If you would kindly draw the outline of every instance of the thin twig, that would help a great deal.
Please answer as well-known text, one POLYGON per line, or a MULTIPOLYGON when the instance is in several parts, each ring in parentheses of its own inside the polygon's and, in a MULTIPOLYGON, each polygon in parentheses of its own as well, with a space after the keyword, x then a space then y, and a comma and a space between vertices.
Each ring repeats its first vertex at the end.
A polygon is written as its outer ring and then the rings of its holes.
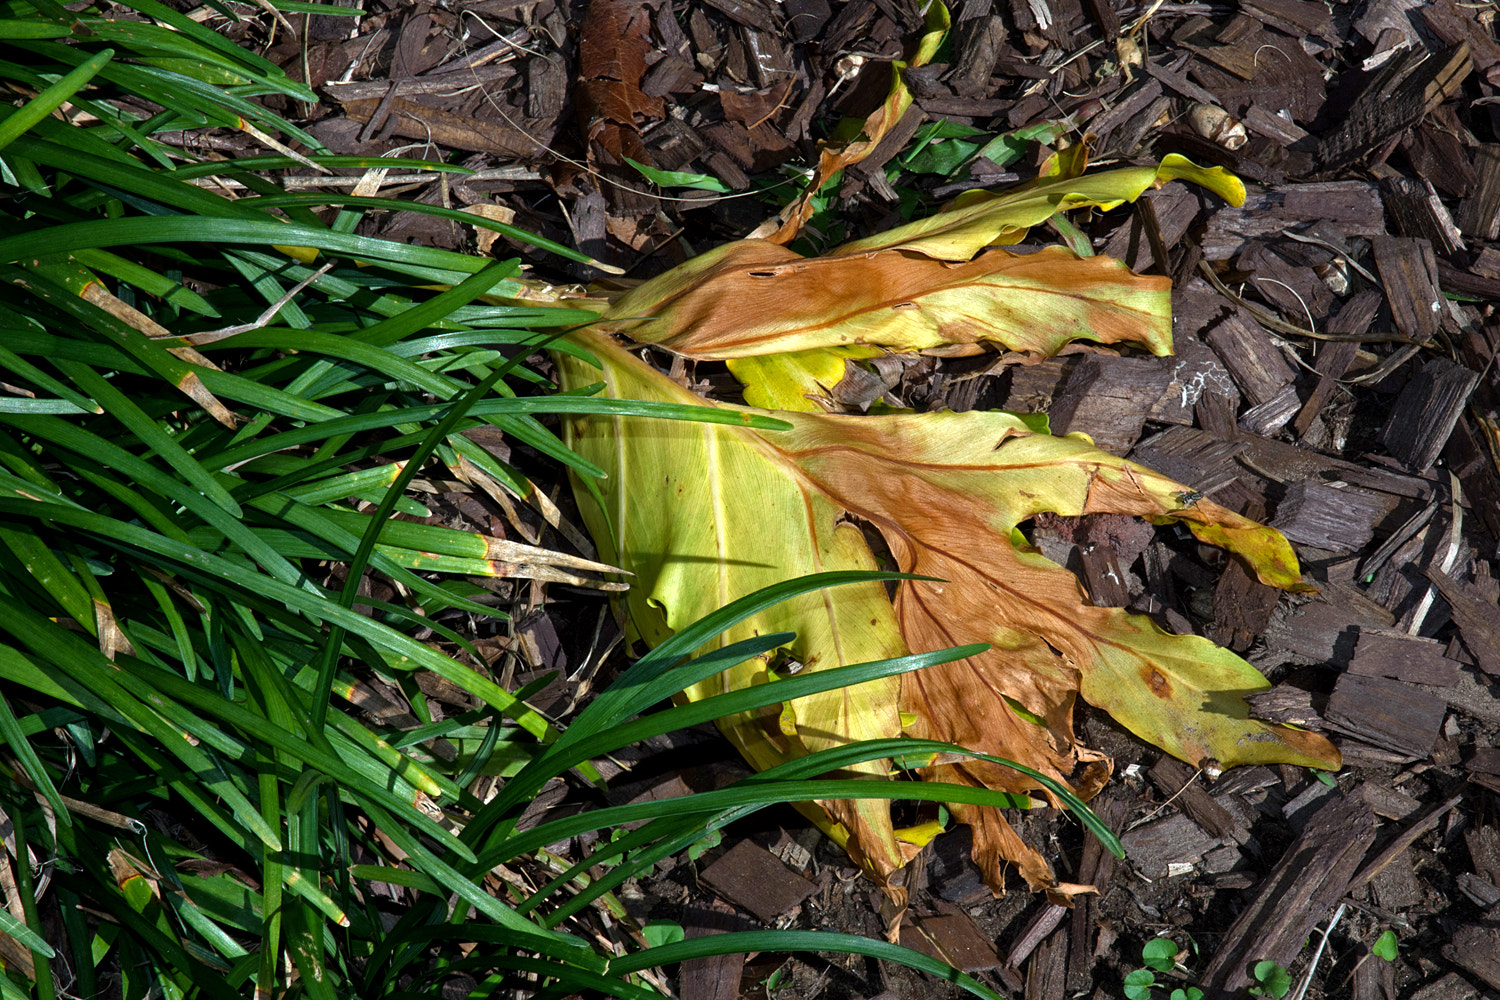
POLYGON ((1341 334, 1322 333, 1305 329, 1278 319, 1234 293, 1220 279, 1206 260, 1199 260, 1198 269, 1220 293, 1249 312, 1260 322, 1269 328, 1285 334, 1321 340, 1363 343, 1390 342, 1408 344, 1418 344, 1422 343, 1399 333, 1341 334))

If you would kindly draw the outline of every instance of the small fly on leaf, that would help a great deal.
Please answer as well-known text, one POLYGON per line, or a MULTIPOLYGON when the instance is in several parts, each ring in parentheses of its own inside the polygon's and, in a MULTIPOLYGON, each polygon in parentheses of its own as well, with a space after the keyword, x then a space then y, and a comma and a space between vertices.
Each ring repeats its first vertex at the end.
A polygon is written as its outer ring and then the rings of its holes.
POLYGON ((1201 491, 1193 490, 1177 492, 1176 497, 1184 507, 1190 507, 1194 505, 1205 496, 1201 491))

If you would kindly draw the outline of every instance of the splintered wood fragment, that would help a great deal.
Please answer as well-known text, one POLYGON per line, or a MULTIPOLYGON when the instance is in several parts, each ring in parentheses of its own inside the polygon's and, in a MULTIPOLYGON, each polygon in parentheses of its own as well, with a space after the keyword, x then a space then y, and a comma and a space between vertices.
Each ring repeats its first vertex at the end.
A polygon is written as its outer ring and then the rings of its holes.
POLYGON ((1201 985, 1210 998, 1241 991, 1251 983, 1249 969, 1256 961, 1273 960, 1284 967, 1292 964, 1315 925, 1326 918, 1346 892, 1349 881, 1376 837, 1376 817, 1357 790, 1347 796, 1334 798, 1314 815, 1228 931, 1203 974, 1201 985))
POLYGON ((744 908, 767 924, 773 924, 777 918, 811 894, 815 887, 811 881, 792 871, 782 861, 751 840, 742 840, 702 872, 702 879, 728 901, 744 908))
MULTIPOLYGON (((1315 369, 1321 377, 1293 422, 1294 429, 1299 437, 1305 436, 1322 407, 1332 398, 1339 386, 1339 381, 1357 355, 1360 346, 1354 341, 1336 341, 1322 346, 1315 364, 1315 369)), ((1380 293, 1368 288, 1362 290, 1345 302, 1329 324, 1329 332, 1339 334, 1351 334, 1372 328, 1382 300, 1380 293)))
POLYGON ((1461 203, 1457 219, 1458 227, 1468 235, 1486 240, 1493 240, 1500 236, 1500 144, 1486 144, 1478 147, 1474 152, 1474 165, 1478 178, 1477 191, 1461 203))
POLYGON ((1340 676, 1330 697, 1324 717, 1330 728, 1410 761, 1424 759, 1431 753, 1447 710, 1447 701, 1405 683, 1384 678, 1346 673, 1340 676))
MULTIPOLYGON (((1092 935, 1099 932, 1099 901, 1108 890, 1117 864, 1115 856, 1104 848, 1098 838, 1088 837, 1085 842, 1078 870, 1078 883, 1093 885, 1100 891, 1096 894, 1079 897, 1072 912, 1069 936, 1068 982, 1072 993, 1084 991, 1081 984, 1092 980, 1095 945, 1092 935)), ((1091 804, 1105 825, 1112 830, 1117 830, 1129 810, 1129 805, 1123 796, 1112 791, 1107 791, 1091 804)))
POLYGON ((1478 176, 1471 165, 1468 149, 1454 133, 1429 121, 1415 129, 1407 139, 1403 140, 1402 149, 1419 177, 1449 194, 1459 198, 1468 198, 1474 193, 1478 183, 1478 176))
POLYGON ((1282 387, 1275 396, 1246 410, 1239 418, 1238 426, 1257 436, 1267 436, 1273 434, 1291 421, 1301 407, 1301 402, 1293 385, 1289 384, 1282 387))
POLYGON ((1471 267, 1471 271, 1465 271, 1455 267, 1443 258, 1437 261, 1440 288, 1444 293, 1488 299, 1500 299, 1500 278, 1486 276, 1478 272, 1478 259, 1471 267))
MULTIPOLYGON (((745 960, 744 954, 730 953, 693 959, 683 962, 680 968, 677 993, 680 1000, 736 1000, 745 960)), ((685 909, 683 923, 687 940, 733 931, 752 930, 753 925, 720 900, 712 899, 709 906, 693 906, 685 909)))
POLYGON ((1280 351, 1263 328, 1237 309, 1232 311, 1219 323, 1205 333, 1203 338, 1221 359, 1248 401, 1254 406, 1275 398, 1283 387, 1293 382, 1296 376, 1280 351))
POLYGON ((1337 38, 1334 28, 1332 15, 1324 5, 1310 0, 1241 0, 1241 9, 1290 36, 1316 35, 1334 42, 1337 38))
POLYGON ((1436 806, 1404 829, 1379 852, 1363 864, 1360 869, 1350 880, 1349 891, 1356 890, 1377 876, 1419 838, 1436 827, 1442 818, 1466 798, 1465 794, 1459 794, 1436 806))
POLYGON ((1107 44, 1112 45, 1120 33, 1120 24, 1118 16, 1114 10, 1111 0, 1084 0, 1084 6, 1098 27, 1101 36, 1107 44))
POLYGON ((1247 242, 1259 237, 1279 234, 1290 225, 1321 220, 1335 225, 1346 236, 1374 237, 1385 234, 1385 215, 1378 188, 1369 182, 1355 180, 1279 185, 1268 190, 1249 194, 1243 206, 1227 206, 1218 210, 1210 219, 1201 243, 1205 256, 1211 260, 1226 259, 1242 250, 1247 242))
POLYGON ((1031 413, 1047 411, 1056 395, 1061 392, 1072 371, 1080 362, 1076 355, 1050 358, 1037 364, 1016 366, 1012 372, 1010 390, 1005 404, 1006 408, 1014 411, 1031 413))
MULTIPOLYGON (((1159 191, 1147 194, 1137 201, 1138 210, 1149 208, 1154 212, 1162 241, 1168 247, 1177 246, 1199 212, 1198 195, 1177 182, 1170 182, 1159 191)), ((1150 240, 1143 224, 1143 211, 1136 211, 1129 223, 1120 227, 1108 240, 1100 253, 1123 260, 1135 271, 1142 272, 1157 263, 1150 240)))
POLYGON ((1385 203, 1400 234, 1409 237, 1419 237, 1430 242, 1437 251, 1446 256, 1467 248, 1458 227, 1430 183, 1398 176, 1388 178, 1381 183, 1385 193, 1385 203))
POLYGON ((1410 1000, 1474 1000, 1480 992, 1470 984, 1457 972, 1449 972, 1437 980, 1411 994, 1410 1000))
POLYGON ((1393 629, 1361 627, 1354 657, 1347 668, 1350 674, 1384 677, 1396 680, 1445 687, 1458 683, 1459 664, 1443 655, 1445 644, 1436 640, 1412 635, 1393 629))
POLYGON ((951 913, 942 915, 912 918, 901 926, 900 943, 970 973, 997 967, 1000 963, 989 938, 980 932, 971 919, 964 913, 951 913))
POLYGON ((1239 471, 1234 458, 1246 448, 1246 442, 1224 440, 1201 429, 1187 426, 1174 426, 1140 442, 1130 455, 1131 459, 1205 493, 1212 493, 1236 479, 1239 471))
POLYGON ((1216 838, 1230 838, 1235 836, 1237 825, 1234 815, 1209 794, 1198 771, 1185 763, 1169 757, 1164 757, 1148 770, 1148 776, 1161 792, 1209 835, 1216 838))
POLYGON ((975 12, 969 11, 976 4, 964 4, 956 14, 957 20, 954 29, 956 61, 946 80, 962 98, 983 98, 992 96, 988 84, 1000 54, 1007 40, 1007 33, 1002 17, 991 12, 989 3, 985 3, 982 10, 975 12))
MULTIPOLYGON (((1229 646, 1237 652, 1245 652, 1265 630, 1277 605, 1281 592, 1259 581, 1237 561, 1229 563, 1215 587, 1213 598, 1214 623, 1205 634, 1215 643, 1229 646)), ((1264 520, 1263 504, 1254 503, 1255 510, 1244 511, 1254 520, 1264 520)))
MULTIPOLYGON (((525 130, 446 111, 398 97, 390 102, 388 109, 394 123, 394 135, 419 139, 446 147, 501 155, 507 160, 529 160, 542 151, 539 142, 547 142, 557 133, 558 121, 542 122, 522 121, 521 125, 525 130)), ((352 121, 367 123, 383 102, 373 98, 347 102, 344 106, 345 113, 352 121)))
POLYGON ((1375 527, 1390 511, 1388 502, 1365 491, 1347 487, 1340 489, 1315 481, 1301 480, 1288 485, 1285 497, 1278 506, 1276 517, 1272 524, 1293 542, 1341 554, 1362 550, 1373 536, 1375 527))
POLYGON ((1424 343, 1430 339, 1439 326, 1442 296, 1438 281, 1436 259, 1429 240, 1380 236, 1371 240, 1374 259, 1397 329, 1412 340, 1424 343))
POLYGON ((1249 129, 1287 146, 1307 138, 1310 134, 1288 119, 1269 111, 1257 104, 1253 104, 1247 110, 1241 121, 1249 129))
POLYGON ((1005 964, 1013 968, 1019 968, 1057 927, 1068 912, 1068 908, 1049 902, 1040 906, 1028 920, 1016 937, 1006 955, 1005 964))
POLYGON ((1450 943, 1444 945, 1442 951, 1444 958, 1486 983, 1493 989, 1500 990, 1500 929, 1472 924, 1462 927, 1452 935, 1450 943))
POLYGON ((1063 391, 1053 402, 1049 410, 1052 432, 1059 435, 1079 431, 1089 434, 1100 449, 1117 455, 1125 455, 1138 439, 1150 411, 1166 391, 1172 377, 1169 359, 1145 358, 1126 358, 1104 355, 1088 355, 1073 370, 1063 391))
POLYGON ((1409 50, 1390 59, 1353 103, 1340 125, 1326 135, 1319 146, 1319 160, 1325 170, 1333 170, 1361 159, 1413 126, 1439 105, 1456 94, 1473 67, 1468 45, 1462 43, 1441 54, 1431 55, 1424 50, 1409 50))
POLYGON ((1471 587, 1434 568, 1428 568, 1423 571, 1450 607, 1464 643, 1480 668, 1493 677, 1500 677, 1500 609, 1492 599, 1488 601, 1474 593, 1471 587))
POLYGON ((1312 692, 1287 684, 1280 684, 1268 690, 1244 696, 1253 717, 1269 722, 1295 725, 1321 731, 1321 716, 1313 704, 1312 692))
POLYGON ((1189 866, 1197 864, 1207 852, 1223 843, 1222 839, 1209 834, 1185 814, 1175 813, 1127 831, 1120 839, 1130 862, 1139 873, 1148 879, 1164 878, 1171 874, 1187 874, 1184 870, 1173 866, 1189 866))
POLYGON ((1441 453, 1479 380, 1479 374, 1444 358, 1436 357, 1423 366, 1404 386, 1381 433, 1381 442, 1395 458, 1408 468, 1419 472, 1430 467, 1441 453))
POLYGON ((1051 936, 1035 953, 1028 968, 1023 1000, 1063 1000, 1066 995, 1066 984, 1069 947, 1068 932, 1060 931, 1051 936))

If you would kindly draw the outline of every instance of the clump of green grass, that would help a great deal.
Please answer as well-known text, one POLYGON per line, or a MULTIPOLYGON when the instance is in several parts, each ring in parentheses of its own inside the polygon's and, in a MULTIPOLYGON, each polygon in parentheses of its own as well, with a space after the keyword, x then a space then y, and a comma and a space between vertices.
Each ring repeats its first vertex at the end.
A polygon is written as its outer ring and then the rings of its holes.
MULTIPOLYGON (((912 741, 847 747, 765 772, 723 791, 650 806, 594 810, 518 832, 517 818, 539 788, 557 776, 597 779, 588 761, 649 736, 725 714, 967 654, 964 649, 827 672, 642 716, 696 679, 787 641, 775 635, 689 660, 704 641, 767 604, 847 577, 801 581, 758 594, 701 622, 638 662, 562 730, 494 680, 467 636, 444 624, 443 614, 504 615, 477 579, 515 576, 604 587, 604 568, 570 555, 410 520, 429 513, 411 483, 421 473, 461 479, 521 506, 536 499, 530 479, 465 434, 484 427, 586 477, 598 472, 567 449, 538 417, 565 412, 730 420, 715 411, 560 394, 524 360, 590 313, 509 303, 519 265, 354 235, 369 210, 447 210, 338 195, 286 192, 277 173, 289 167, 458 169, 428 162, 338 157, 252 99, 274 93, 309 103, 317 97, 274 66, 155 0, 134 0, 135 20, 68 11, 51 0, 0 1, 0 76, 27 100, 0 108, 0 732, 0 800, 14 843, 0 863, 0 998, 75 996, 427 996, 448 976, 471 975, 487 996, 512 988, 543 997, 590 989, 621 997, 654 996, 641 972, 705 953, 781 949, 843 950, 901 961, 989 995, 977 982, 918 954, 849 935, 752 932, 608 952, 581 931, 616 886, 753 810, 778 802, 869 793, 990 802, 989 793, 937 785, 840 783, 818 778, 853 761, 932 749, 912 741), (224 163, 198 162, 154 137, 163 131, 229 127, 308 150, 224 163), (646 818, 650 822, 524 889, 490 877, 503 864, 541 873, 545 844, 646 818), (402 732, 369 723, 350 700, 374 677, 405 693, 419 725, 402 732), (435 720, 414 681, 420 670, 443 675, 483 707, 467 716, 435 720), (232 200, 194 182, 213 175, 236 177, 253 195, 232 200), (358 592, 375 575, 399 596, 386 602, 358 592), (472 793, 477 778, 499 778, 498 795, 483 803, 472 793), (448 762, 423 749, 445 737, 461 748, 448 762), (376 890, 408 900, 394 910, 376 890)), ((504 225, 460 216, 565 258, 588 258, 504 225)))

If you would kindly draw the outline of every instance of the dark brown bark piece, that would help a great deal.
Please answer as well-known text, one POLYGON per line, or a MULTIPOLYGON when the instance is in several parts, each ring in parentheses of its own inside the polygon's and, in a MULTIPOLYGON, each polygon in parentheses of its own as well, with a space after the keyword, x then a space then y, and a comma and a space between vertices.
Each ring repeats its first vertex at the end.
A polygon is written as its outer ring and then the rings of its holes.
POLYGON ((778 917, 810 895, 816 886, 811 881, 794 872, 767 850, 750 840, 742 840, 702 872, 702 879, 728 901, 744 908, 767 924, 773 924, 778 917))
POLYGON ((1357 790, 1348 796, 1336 797, 1319 809, 1262 884, 1255 897, 1235 921, 1203 973, 1201 985, 1210 998, 1236 992, 1250 984, 1249 965, 1259 960, 1272 960, 1285 967, 1292 963, 1315 925, 1329 916, 1376 836, 1376 818, 1357 790))
POLYGON ((1459 664, 1443 655, 1444 644, 1435 640, 1412 635, 1392 629, 1361 627, 1354 657, 1347 668, 1350 674, 1380 677, 1447 688, 1458 682, 1459 664))
POLYGON ((1457 219, 1460 229, 1468 235, 1487 240, 1493 240, 1500 236, 1500 144, 1486 144, 1478 147, 1474 152, 1474 168, 1478 178, 1477 188, 1474 194, 1462 202, 1457 219))
POLYGON ((1333 170, 1362 159, 1414 125, 1445 100, 1457 94, 1459 87, 1472 69, 1468 46, 1461 44, 1441 54, 1430 54, 1424 49, 1409 50, 1392 58, 1355 100, 1341 123, 1324 136, 1319 146, 1319 159, 1324 170, 1333 170))
MULTIPOLYGON (((1299 437, 1305 436, 1317 414, 1336 392, 1341 378, 1358 353, 1359 345, 1353 341, 1340 341, 1323 345, 1314 364, 1320 379, 1294 421, 1294 428, 1299 437)), ((1346 335, 1369 330, 1373 324, 1382 300, 1380 293, 1372 289, 1364 289, 1345 302, 1328 326, 1329 332, 1346 335)))
POLYGON ((1385 234, 1384 208, 1375 184, 1356 180, 1277 185, 1265 191, 1249 194, 1243 206, 1221 208, 1211 217, 1201 243, 1205 257, 1211 260, 1227 259, 1237 253, 1253 238, 1280 234, 1286 228, 1307 222, 1320 221, 1336 225, 1345 236, 1375 237, 1385 234))
POLYGON ((1324 717, 1329 727, 1378 748, 1415 760, 1426 758, 1431 753, 1447 711, 1446 701, 1403 682, 1346 673, 1340 676, 1330 697, 1324 717))
MULTIPOLYGON (((1090 976, 1094 952, 1094 934, 1098 932, 1099 900, 1109 887, 1117 865, 1116 857, 1105 849, 1097 838, 1089 837, 1085 841, 1078 873, 1079 884, 1092 884, 1099 890, 1098 894, 1080 897, 1072 911, 1069 930, 1069 946, 1068 980, 1071 990, 1078 991, 1090 976)), ((1110 829, 1117 830, 1128 812, 1128 804, 1123 796, 1108 789, 1090 805, 1110 829)))
POLYGON ((1291 541, 1337 553, 1350 553, 1362 550, 1372 538, 1376 526, 1391 510, 1387 502, 1365 491, 1353 488, 1337 488, 1319 482, 1302 480, 1289 485, 1272 524, 1291 541))
POLYGON ((1376 257, 1376 267, 1398 331, 1424 344, 1436 333, 1441 313, 1443 293, 1437 284, 1437 258, 1433 254, 1433 244, 1412 238, 1376 237, 1370 243, 1376 257))
MULTIPOLYGON (((1169 247, 1176 247, 1199 212, 1199 202, 1197 194, 1178 182, 1170 182, 1158 191, 1148 193, 1137 203, 1148 202, 1155 211, 1163 242, 1169 247)), ((1150 244, 1141 224, 1140 212, 1136 211, 1129 223, 1120 227, 1109 239, 1100 252, 1105 255, 1122 259, 1135 271, 1144 272, 1155 263, 1150 244)))
POLYGON ((1417 128, 1401 145, 1418 176, 1454 197, 1467 198, 1473 194, 1478 184, 1478 175, 1471 165, 1468 151, 1454 133, 1428 122, 1417 128))
POLYGON ((1332 15, 1325 6, 1312 0, 1243 0, 1240 4, 1241 9, 1290 36, 1316 35, 1329 41, 1337 39, 1332 15))
POLYGON ((913 918, 902 924, 900 943, 970 973, 999 966, 1000 961, 989 938, 981 933, 969 917, 961 912, 913 918))
POLYGON ((1282 605, 1273 616, 1264 636, 1267 645, 1300 663, 1313 663, 1337 667, 1347 665, 1353 655, 1358 635, 1356 627, 1366 624, 1379 627, 1391 627, 1395 618, 1384 608, 1365 597, 1360 589, 1351 584, 1334 582, 1320 587, 1322 593, 1299 605, 1282 605))
POLYGON ((762 0, 705 0, 705 2, 739 24, 769 32, 778 32, 780 28, 771 5, 762 0))
POLYGON ((1471 587, 1436 569, 1430 568, 1423 571, 1450 607, 1465 645, 1481 669, 1492 676, 1500 678, 1500 608, 1491 600, 1486 600, 1473 592, 1471 587))
POLYGON ((1441 453, 1479 380, 1479 375, 1444 358, 1436 357, 1429 361, 1407 382, 1391 410, 1380 440, 1394 458, 1413 471, 1421 471, 1430 467, 1441 453))
MULTIPOLYGON (((531 160, 545 151, 538 141, 550 142, 557 130, 557 122, 522 122, 525 132, 508 125, 477 119, 424 105, 402 98, 395 98, 388 109, 395 125, 387 124, 399 136, 427 141, 450 148, 489 153, 511 160, 531 160)), ((345 103, 345 112, 350 119, 363 123, 369 121, 381 102, 373 98, 345 103)))
POLYGON ((1442 953, 1446 959, 1484 982, 1494 989, 1500 990, 1500 929, 1471 924, 1462 927, 1454 933, 1451 942, 1443 946, 1442 953))
POLYGON ((1182 870, 1173 870, 1172 865, 1193 865, 1198 863, 1207 852, 1221 843, 1222 839, 1210 835, 1184 814, 1175 813, 1135 828, 1122 835, 1121 841, 1131 865, 1146 878, 1153 880, 1166 877, 1171 873, 1184 874, 1182 870))
POLYGON ((1198 772, 1186 763, 1164 756, 1148 772, 1148 776, 1161 792, 1210 836, 1221 839, 1235 837, 1237 824, 1234 815, 1221 805, 1208 793, 1198 772))
POLYGON ((1048 938, 1033 955, 1028 968, 1023 1000, 1063 1000, 1066 994, 1066 984, 1069 947, 1069 937, 1067 931, 1059 930, 1048 938))
POLYGON ((1321 731, 1321 716, 1315 707, 1312 692, 1286 684, 1281 684, 1269 690, 1245 696, 1253 717, 1269 722, 1295 725, 1321 731))
MULTIPOLYGON (((1244 653, 1267 628, 1280 596, 1279 590, 1262 583, 1236 560, 1227 566, 1215 587, 1213 599, 1214 623, 1206 632, 1212 641, 1244 653)), ((1259 521, 1263 516, 1263 509, 1259 518, 1252 510, 1247 515, 1259 521)))
POLYGON ((1079 431, 1089 434, 1102 450, 1118 455, 1125 455, 1138 439, 1148 414, 1163 396, 1171 379, 1170 363, 1167 359, 1145 358, 1125 358, 1103 355, 1088 355, 1074 369, 1063 391, 1053 402, 1049 410, 1052 433, 1059 435, 1079 431))
POLYGON ((1293 382, 1295 375, 1282 354, 1262 327, 1236 308, 1202 337, 1219 357, 1248 401, 1254 406, 1275 397, 1283 387, 1293 382))
POLYGON ((1449 972, 1437 980, 1421 988, 1411 995, 1411 1000, 1473 1000, 1480 992, 1455 972, 1449 972))
MULTIPOLYGON (((744 961, 744 954, 732 953, 687 960, 681 965, 677 987, 679 1000, 737 1000, 744 961)), ((682 922, 686 938, 692 939, 726 932, 752 930, 746 920, 721 901, 710 900, 711 908, 700 906, 686 908, 682 922)))
POLYGON ((1437 253, 1447 256, 1467 247, 1450 213, 1437 194, 1431 183, 1398 176, 1385 179, 1382 183, 1385 195, 1385 203, 1397 230, 1402 236, 1421 238, 1431 243, 1437 253))
POLYGON ((1002 18, 997 14, 992 13, 988 1, 980 4, 964 4, 954 28, 956 60, 946 79, 961 98, 987 98, 993 96, 988 84, 1007 39, 1007 32, 1002 18))

